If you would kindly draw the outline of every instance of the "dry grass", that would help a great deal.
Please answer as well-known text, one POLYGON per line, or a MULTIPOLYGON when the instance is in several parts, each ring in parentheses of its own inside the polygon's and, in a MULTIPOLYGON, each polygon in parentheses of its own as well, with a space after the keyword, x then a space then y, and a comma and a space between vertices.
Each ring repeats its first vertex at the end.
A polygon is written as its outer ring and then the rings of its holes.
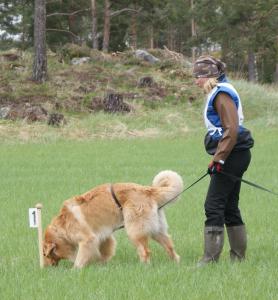
MULTIPOLYGON (((133 65, 129 61, 132 57, 124 53, 117 56, 108 55, 101 59, 93 59, 92 63, 76 66, 58 63, 58 56, 50 55, 48 60, 49 70, 49 80, 43 84, 36 84, 30 80, 32 60, 31 53, 23 52, 19 63, 23 65, 23 69, 9 69, 6 64, 1 63, 0 86, 0 104, 22 102, 39 103, 50 112, 57 111, 64 114, 68 123, 60 128, 52 128, 43 123, 28 124, 23 120, 12 122, 5 120, 0 120, 0 137, 2 141, 26 143, 32 141, 37 143, 69 139, 74 140, 109 139, 152 138, 185 136, 203 126, 202 122, 203 92, 195 87, 188 68, 169 64, 164 70, 160 65, 150 66, 145 63, 133 65), (102 99, 111 91, 123 94, 125 102, 129 103, 133 108, 132 112, 126 115, 117 114, 113 115, 100 112, 90 112, 92 99, 102 99), (137 82, 143 76, 152 76, 156 84, 153 88, 139 88, 137 82)), ((250 84, 242 80, 234 81, 235 86, 239 91, 243 102, 245 118, 253 126, 262 126, 275 127, 278 123, 278 94, 277 87, 256 85, 250 84)), ((168 63, 168 56, 161 50, 157 52, 163 59, 164 53, 168 63)))
POLYGON ((187 121, 190 116, 190 110, 188 113, 186 106, 180 108, 183 112, 176 112, 174 108, 172 112, 165 108, 158 111, 154 110, 148 110, 138 113, 133 113, 129 115, 113 115, 104 113, 86 114, 81 117, 67 116, 67 124, 59 128, 49 126, 43 123, 34 123, 29 124, 24 121, 18 121, 14 122, 8 121, 0 121, 0 140, 7 142, 18 142, 23 143, 30 142, 41 143, 62 140, 81 140, 104 139, 119 139, 142 138, 155 138, 168 137, 183 136, 196 129, 201 127, 201 113, 200 119, 192 120, 192 122, 187 121))

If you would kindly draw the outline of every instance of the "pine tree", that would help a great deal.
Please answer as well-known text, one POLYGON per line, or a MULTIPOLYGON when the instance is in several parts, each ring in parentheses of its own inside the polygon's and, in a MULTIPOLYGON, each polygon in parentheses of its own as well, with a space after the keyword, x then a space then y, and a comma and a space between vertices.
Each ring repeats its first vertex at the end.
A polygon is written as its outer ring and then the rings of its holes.
POLYGON ((278 6, 276 0, 271 0, 267 1, 261 0, 249 0, 247 3, 240 0, 231 1, 227 0, 210 0, 196 1, 195 9, 195 13, 197 17, 197 42, 201 51, 215 43, 220 44, 222 57, 232 71, 242 73, 248 73, 247 79, 254 80, 256 76, 256 69, 258 69, 259 77, 260 81, 264 82, 271 81, 275 68, 277 60, 277 43, 273 42, 277 33, 277 10, 278 6))
POLYGON ((46 22, 46 13, 45 0, 35 0, 35 9, 34 32, 34 51, 33 74, 33 80, 39 82, 44 82, 47 77, 47 67, 46 44, 46 30, 45 26, 46 22))
POLYGON ((96 0, 91 0, 91 7, 92 25, 92 45, 93 49, 98 49, 98 31, 97 33, 98 27, 97 9, 97 5, 96 0))
POLYGON ((32 0, 6 0, 1 2, 0 7, 0 28, 3 32, 0 38, 3 41, 10 41, 11 45, 16 43, 17 47, 26 48, 32 44, 33 28, 32 16, 33 12, 33 7, 34 5, 32 0))

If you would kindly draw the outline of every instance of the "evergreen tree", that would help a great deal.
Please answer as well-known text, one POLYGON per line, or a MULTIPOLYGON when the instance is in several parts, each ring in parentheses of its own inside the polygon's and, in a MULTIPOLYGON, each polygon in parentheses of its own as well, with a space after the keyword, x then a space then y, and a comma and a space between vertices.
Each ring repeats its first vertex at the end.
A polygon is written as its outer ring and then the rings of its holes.
MULTIPOLYGON (((251 0, 243 2, 239 0, 140 0, 119 0, 115 1, 85 0, 64 0, 46 2, 47 9, 46 32, 47 45, 54 50, 69 42, 81 44, 85 42, 93 48, 98 48, 108 51, 122 50, 129 46, 135 48, 142 48, 167 47, 171 50, 182 52, 190 56, 192 47, 197 49, 197 55, 206 52, 211 52, 222 57, 232 71, 244 74, 251 80, 258 79, 263 82, 272 82, 275 78, 275 72, 278 68, 278 47, 277 43, 278 29, 278 5, 277 0, 251 0), (192 24, 196 32, 192 36, 192 24)), ((8 40, 10 35, 20 35, 20 46, 26 48, 33 44, 33 31, 34 0, 2 0, 0 7, 0 22, 2 33, 1 40, 8 40)))
POLYGON ((29 0, 3 0, 0 5, 0 28, 2 32, 0 39, 3 41, 9 41, 12 43, 17 43, 17 47, 26 48, 32 45, 33 41, 32 37, 33 35, 33 18, 32 18, 34 7, 33 1, 29 0))
POLYGON ((34 52, 33 75, 33 80, 39 82, 44 82, 47 77, 47 67, 46 44, 46 30, 45 26, 46 22, 46 13, 45 0, 35 0, 34 35, 34 52))
MULTIPOLYGON (((277 1, 251 0, 244 2, 237 0, 232 2, 227 0, 210 0, 212 1, 204 0, 196 2, 195 11, 198 26, 197 31, 197 43, 201 51, 213 45, 213 43, 218 43, 221 48, 221 55, 232 71, 242 73, 249 73, 249 79, 254 79, 255 67, 256 59, 260 65, 260 61, 271 60, 271 65, 273 65, 274 69, 269 72, 273 75, 276 64, 277 60, 277 43, 273 42, 277 33, 277 19, 274 12, 277 11, 277 1), (270 55, 269 51, 273 54, 270 55)), ((265 62, 261 67, 259 64, 259 79, 264 82, 270 80, 262 70, 267 69, 268 63, 265 62)))

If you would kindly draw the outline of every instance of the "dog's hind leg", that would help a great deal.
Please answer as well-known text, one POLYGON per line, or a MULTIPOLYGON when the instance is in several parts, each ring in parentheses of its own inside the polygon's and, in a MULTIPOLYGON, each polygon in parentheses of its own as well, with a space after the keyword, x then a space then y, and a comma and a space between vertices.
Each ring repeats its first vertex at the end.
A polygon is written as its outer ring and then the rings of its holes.
POLYGON ((165 249, 168 254, 170 258, 177 262, 181 261, 180 260, 180 256, 175 252, 173 243, 170 237, 167 233, 160 232, 152 235, 152 238, 156 241, 165 249))
POLYGON ((98 260, 101 258, 101 254, 100 254, 98 242, 96 241, 95 237, 92 237, 87 239, 80 242, 77 254, 74 265, 74 268, 81 268, 87 265, 93 260, 98 260))
POLYGON ((150 262, 150 255, 151 251, 149 250, 148 243, 149 238, 153 230, 153 227, 157 227, 158 222, 157 207, 156 203, 147 200, 141 199, 129 206, 124 207, 123 211, 124 217, 124 223, 127 234, 130 240, 135 246, 137 250, 141 262, 148 263, 150 262))
POLYGON ((151 252, 148 247, 148 237, 146 236, 137 237, 133 237, 129 236, 130 239, 133 243, 137 249, 138 254, 141 262, 145 263, 149 263, 150 261, 150 254, 151 252))
POLYGON ((152 234, 152 238, 156 241, 165 249, 168 254, 170 258, 177 262, 181 261, 180 260, 180 256, 175 252, 173 243, 170 236, 168 235, 167 231, 167 227, 168 227, 166 218, 163 210, 162 209, 158 211, 159 223, 159 229, 157 232, 153 232, 152 234))
POLYGON ((106 262, 114 256, 115 252, 116 245, 116 241, 114 237, 112 235, 100 243, 99 249, 101 254, 101 260, 102 262, 106 262))

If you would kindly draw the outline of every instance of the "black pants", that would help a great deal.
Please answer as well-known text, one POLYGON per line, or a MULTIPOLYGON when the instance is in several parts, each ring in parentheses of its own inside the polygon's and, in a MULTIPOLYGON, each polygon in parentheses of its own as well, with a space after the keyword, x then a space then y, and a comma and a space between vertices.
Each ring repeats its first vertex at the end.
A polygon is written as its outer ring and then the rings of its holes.
MULTIPOLYGON (((204 207, 206 216, 205 226, 224 226, 225 223, 226 227, 244 225, 239 208, 239 196, 241 185, 241 181, 236 181, 225 175, 217 173, 212 175, 204 207)), ((222 170, 227 173, 232 174, 238 177, 242 177, 244 173, 247 169, 251 160, 251 154, 250 149, 238 152, 232 152, 227 159, 222 170)))

